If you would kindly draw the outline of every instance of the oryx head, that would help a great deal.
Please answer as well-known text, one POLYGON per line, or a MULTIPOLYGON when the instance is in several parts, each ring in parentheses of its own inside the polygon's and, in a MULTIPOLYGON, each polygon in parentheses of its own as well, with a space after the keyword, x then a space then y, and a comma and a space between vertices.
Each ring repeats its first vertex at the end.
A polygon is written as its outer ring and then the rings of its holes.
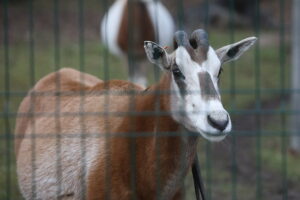
POLYGON ((170 73, 171 77, 170 90, 171 90, 170 101, 171 105, 170 107, 173 119, 181 124, 190 131, 199 132, 205 138, 211 141, 221 141, 230 132, 232 127, 230 117, 228 113, 224 108, 222 104, 218 86, 218 82, 223 63, 237 59, 254 44, 257 38, 251 37, 245 39, 239 42, 225 46, 215 51, 209 44, 207 33, 201 29, 197 29, 189 36, 183 31, 176 31, 174 38, 174 53, 168 54, 164 49, 154 42, 146 41, 144 43, 145 50, 149 60, 153 63, 158 65, 168 73, 170 73))

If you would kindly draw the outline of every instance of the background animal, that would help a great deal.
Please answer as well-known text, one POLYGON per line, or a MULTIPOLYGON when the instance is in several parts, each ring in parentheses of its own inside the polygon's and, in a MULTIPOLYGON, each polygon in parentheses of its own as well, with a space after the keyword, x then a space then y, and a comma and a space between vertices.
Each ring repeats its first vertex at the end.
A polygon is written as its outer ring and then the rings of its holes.
POLYGON ((46 76, 37 83, 20 105, 16 128, 16 133, 23 135, 23 138, 16 137, 17 170, 19 183, 22 193, 26 199, 81 199, 85 197, 89 199, 130 199, 134 197, 138 199, 182 199, 182 192, 183 180, 194 158, 197 142, 200 135, 212 141, 219 141, 225 138, 231 129, 231 120, 221 101, 218 85, 222 63, 237 59, 254 44, 256 38, 252 37, 221 48, 215 51, 209 44, 205 30, 195 30, 190 37, 183 31, 176 32, 174 37, 175 51, 169 55, 164 48, 153 42, 146 41, 144 47, 149 60, 160 67, 165 72, 160 81, 145 90, 141 87, 126 81, 115 80, 104 82, 93 76, 70 69, 64 69, 46 76), (196 132, 199 136, 184 134, 184 130, 196 132))
POLYGON ((116 0, 114 4, 109 9, 105 15, 101 23, 101 31, 102 41, 107 47, 110 52, 127 60, 129 73, 129 80, 139 85, 143 86, 147 86, 147 69, 146 58, 144 54, 143 43, 145 40, 156 41, 163 46, 172 46, 172 40, 175 26, 171 15, 165 7, 160 1, 152 0, 116 0))

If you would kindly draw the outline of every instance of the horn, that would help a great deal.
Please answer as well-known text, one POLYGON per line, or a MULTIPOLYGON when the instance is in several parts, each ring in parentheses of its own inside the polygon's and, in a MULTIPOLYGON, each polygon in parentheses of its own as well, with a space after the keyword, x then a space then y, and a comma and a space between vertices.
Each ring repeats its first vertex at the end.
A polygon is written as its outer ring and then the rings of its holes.
POLYGON ((189 40, 187 34, 183 31, 177 31, 176 33, 175 31, 174 38, 174 49, 177 49, 179 45, 180 46, 183 46, 187 48, 193 48, 190 45, 189 40))
POLYGON ((200 51, 206 54, 208 50, 209 46, 208 36, 206 32, 202 29, 197 29, 191 34, 190 39, 189 41, 191 46, 196 50, 202 50, 200 51))

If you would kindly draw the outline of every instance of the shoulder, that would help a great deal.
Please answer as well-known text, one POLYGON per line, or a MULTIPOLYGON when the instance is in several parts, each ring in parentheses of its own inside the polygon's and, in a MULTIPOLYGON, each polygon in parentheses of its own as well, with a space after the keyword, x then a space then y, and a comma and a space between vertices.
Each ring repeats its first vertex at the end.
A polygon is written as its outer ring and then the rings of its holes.
POLYGON ((36 84, 33 89, 35 91, 51 91, 55 90, 66 91, 82 90, 86 89, 91 88, 97 84, 103 82, 103 81, 92 75, 85 73, 79 71, 71 68, 63 68, 59 70, 59 71, 51 73, 39 80, 36 84))

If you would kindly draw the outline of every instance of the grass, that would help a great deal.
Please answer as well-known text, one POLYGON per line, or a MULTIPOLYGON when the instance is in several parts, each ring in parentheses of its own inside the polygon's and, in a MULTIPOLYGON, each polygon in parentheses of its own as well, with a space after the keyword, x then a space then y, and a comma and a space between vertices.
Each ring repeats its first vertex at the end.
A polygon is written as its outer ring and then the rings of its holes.
POLYGON ((275 173, 280 173, 278 174, 284 173, 285 168, 286 166, 286 175, 288 180, 298 183, 300 182, 300 172, 299 168, 300 162, 299 158, 295 155, 288 153, 286 154, 282 152, 282 138, 280 137, 273 137, 271 140, 267 138, 263 138, 263 146, 269 147, 263 150, 261 154, 263 162, 267 165, 265 167, 269 168, 270 169, 275 173))
MULTIPOLYGON (((291 152, 288 145, 289 139, 288 135, 282 131, 279 136, 266 137, 268 136, 262 138, 262 145, 264 148, 261 154, 262 160, 264 164, 265 162, 265 167, 269 169, 274 173, 282 174, 286 176, 287 180, 291 181, 295 183, 300 183, 300 171, 299 167, 300 163, 299 155, 291 152)), ((277 131, 279 132, 287 129, 281 125, 280 120, 289 117, 286 115, 280 115, 272 118, 272 123, 267 124, 265 130, 272 131, 277 131)))

